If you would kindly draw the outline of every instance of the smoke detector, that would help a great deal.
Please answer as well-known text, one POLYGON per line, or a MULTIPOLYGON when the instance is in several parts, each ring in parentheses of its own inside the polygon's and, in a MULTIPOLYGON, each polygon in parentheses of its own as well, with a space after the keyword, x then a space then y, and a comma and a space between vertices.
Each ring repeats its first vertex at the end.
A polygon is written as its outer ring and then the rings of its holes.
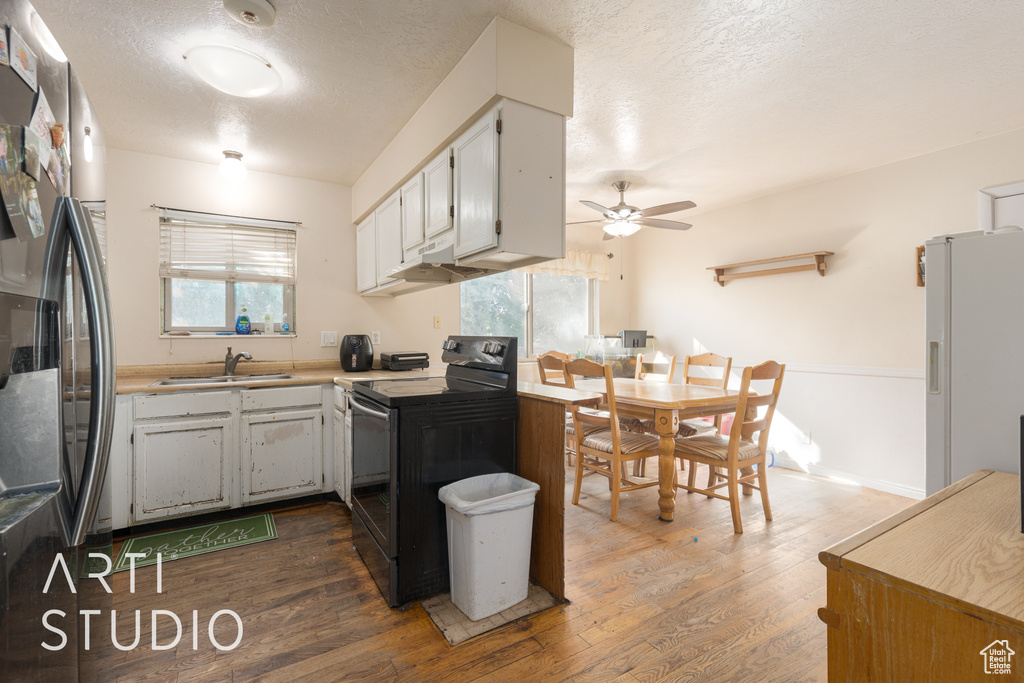
POLYGON ((268 28, 275 22, 276 12, 274 8, 267 0, 224 0, 224 8, 228 15, 245 26, 256 28, 268 28))

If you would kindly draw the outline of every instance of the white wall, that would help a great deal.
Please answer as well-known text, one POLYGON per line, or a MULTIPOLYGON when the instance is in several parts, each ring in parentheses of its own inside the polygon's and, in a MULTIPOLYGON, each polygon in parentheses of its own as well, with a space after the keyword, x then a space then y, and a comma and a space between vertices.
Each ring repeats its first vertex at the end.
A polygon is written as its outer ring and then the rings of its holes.
POLYGON ((915 496, 924 491, 924 289, 915 286, 914 248, 933 235, 977 228, 979 189, 1024 179, 1024 131, 1019 131, 702 214, 687 213, 690 231, 642 230, 627 247, 625 277, 636 282, 630 325, 648 329, 658 336, 659 348, 681 355, 703 349, 734 357, 740 364, 772 359, 788 364, 775 443, 784 459, 817 473, 835 475, 878 488, 915 496), (712 282, 709 266, 820 250, 833 251, 825 278, 804 272, 732 281, 722 287, 712 282), (812 444, 801 444, 801 434, 811 433, 812 444))
POLYGON ((355 294, 355 232, 350 220, 350 188, 328 183, 250 172, 242 184, 234 188, 223 182, 216 165, 195 163, 110 148, 107 162, 108 264, 119 365, 207 362, 222 359, 228 345, 251 352, 257 360, 289 360, 338 359, 338 348, 320 348, 320 330, 333 330, 340 334, 380 331, 383 339, 378 351, 424 351, 439 359, 439 344, 448 334, 458 333, 458 287, 449 287, 395 299, 368 299, 355 294), (246 338, 160 338, 160 285, 157 273, 159 242, 158 216, 151 204, 176 208, 302 222, 298 236, 297 335, 295 339, 253 336, 246 338), (433 330, 433 315, 442 315, 442 329, 433 330))

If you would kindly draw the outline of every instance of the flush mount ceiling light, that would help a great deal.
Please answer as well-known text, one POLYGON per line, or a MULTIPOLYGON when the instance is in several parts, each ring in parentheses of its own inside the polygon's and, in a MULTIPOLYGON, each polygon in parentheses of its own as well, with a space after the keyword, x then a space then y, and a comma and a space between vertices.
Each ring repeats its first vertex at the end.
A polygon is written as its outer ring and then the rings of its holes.
POLYGON ((192 47, 185 51, 183 57, 191 70, 206 83, 221 91, 235 96, 251 98, 269 94, 278 88, 282 82, 281 76, 268 61, 253 52, 234 46, 210 44, 200 44, 192 47))
POLYGON ((224 0, 224 8, 228 15, 238 22, 250 27, 261 28, 268 28, 274 23, 276 15, 274 7, 265 0, 224 0))
POLYGON ((41 18, 37 13, 33 12, 30 19, 30 24, 33 32, 42 45, 45 51, 52 57, 60 62, 66 62, 67 58, 61 49, 58 43, 41 18))
POLYGON ((223 177, 230 182, 237 183, 244 179, 247 171, 242 159, 242 154, 236 151, 223 150, 224 159, 220 162, 220 172, 223 177))

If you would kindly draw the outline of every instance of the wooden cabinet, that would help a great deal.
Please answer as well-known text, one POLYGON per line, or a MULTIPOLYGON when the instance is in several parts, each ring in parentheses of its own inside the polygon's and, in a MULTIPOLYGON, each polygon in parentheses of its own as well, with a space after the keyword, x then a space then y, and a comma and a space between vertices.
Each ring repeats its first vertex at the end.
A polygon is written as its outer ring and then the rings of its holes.
POLYGON ((452 228, 454 209, 452 202, 452 150, 448 147, 422 169, 423 184, 423 214, 425 239, 434 238, 452 228))
POLYGON ((565 124, 562 116, 511 100, 502 100, 453 143, 454 154, 453 187, 455 211, 455 263, 482 269, 507 270, 565 256, 565 124))
POLYGON ((565 249, 565 117, 511 100, 502 100, 451 142, 449 147, 417 171, 404 188, 387 199, 375 211, 378 250, 385 249, 376 262, 376 287, 370 284, 369 267, 359 242, 359 231, 365 230, 365 220, 357 232, 357 260, 359 291, 365 295, 394 295, 564 257, 565 249), (442 269, 434 273, 413 270, 425 249, 430 251, 432 263, 465 266, 454 279, 442 269), (417 198, 408 208, 404 219, 412 223, 404 227, 401 211, 396 218, 390 214, 392 203, 406 190, 417 198), (394 238, 401 241, 401 258, 396 263, 392 243, 394 238), (395 279, 383 280, 386 272, 399 273, 395 279), (403 267, 381 271, 386 265, 398 263, 403 267), (420 219, 423 227, 420 240, 420 219))
POLYGON ((234 445, 231 416, 190 418, 170 421, 154 421, 136 425, 134 431, 134 522, 145 522, 167 517, 232 507, 231 492, 234 445))
POLYGON ((415 256, 418 248, 424 243, 424 185, 422 172, 418 172, 401 188, 400 195, 403 262, 415 256))
POLYGON ((347 400, 350 393, 336 385, 333 392, 334 400, 333 422, 334 438, 334 470, 335 474, 334 489, 343 502, 351 508, 351 489, 352 469, 351 465, 352 445, 352 426, 351 415, 348 410, 347 400))
POLYGON ((244 414, 241 419, 242 433, 241 466, 241 498, 243 504, 311 494, 323 490, 323 457, 322 442, 323 411, 317 409, 281 410, 268 413, 244 414))
POLYGON ((397 191, 386 200, 375 212, 376 234, 376 277, 378 286, 386 284, 392 279, 387 273, 400 267, 402 262, 402 247, 401 192, 397 191))
POLYGON ((371 213, 368 217, 357 226, 356 233, 356 255, 357 287, 358 291, 364 292, 377 286, 377 257, 376 236, 375 215, 371 213))
POLYGON ((318 385, 218 390, 135 396, 130 405, 119 401, 117 415, 131 425, 124 428, 126 449, 119 448, 115 437, 109 486, 127 495, 112 497, 113 527, 120 528, 147 521, 312 494, 328 489, 326 478, 334 479, 334 460, 324 463, 325 448, 334 448, 333 434, 324 432, 324 397, 332 394, 318 385))
POLYGON ((453 192, 455 211, 455 238, 454 253, 456 260, 489 248, 497 246, 500 229, 498 222, 498 123, 501 109, 495 107, 453 142, 454 163, 453 182, 453 192))
POLYGON ((827 607, 819 609, 819 617, 827 624, 829 681, 988 681, 994 673, 1008 674, 1006 680, 1020 680, 1024 665, 1024 536, 1021 532, 1019 476, 984 469, 819 554, 819 559, 827 567, 827 607))
POLYGON ((323 424, 322 395, 318 385, 241 390, 241 430, 242 436, 241 459, 241 504, 249 504, 268 500, 306 495, 323 490, 323 424))

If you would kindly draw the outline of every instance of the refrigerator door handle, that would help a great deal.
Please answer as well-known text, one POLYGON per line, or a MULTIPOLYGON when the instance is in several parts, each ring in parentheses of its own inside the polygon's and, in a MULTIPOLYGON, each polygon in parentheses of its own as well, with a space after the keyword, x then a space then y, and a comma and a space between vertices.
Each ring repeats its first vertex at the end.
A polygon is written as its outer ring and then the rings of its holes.
POLYGON ((91 341, 90 347, 91 373, 90 420, 83 473, 78 498, 75 504, 71 538, 72 545, 81 545, 93 524, 102 492, 109 458, 113 427, 116 376, 115 371, 116 364, 109 292, 102 265, 99 245, 88 212, 76 198, 64 197, 66 222, 79 262, 89 324, 91 341))
POLYGON ((940 341, 928 341, 928 392, 931 394, 937 394, 941 393, 940 377, 940 341))

